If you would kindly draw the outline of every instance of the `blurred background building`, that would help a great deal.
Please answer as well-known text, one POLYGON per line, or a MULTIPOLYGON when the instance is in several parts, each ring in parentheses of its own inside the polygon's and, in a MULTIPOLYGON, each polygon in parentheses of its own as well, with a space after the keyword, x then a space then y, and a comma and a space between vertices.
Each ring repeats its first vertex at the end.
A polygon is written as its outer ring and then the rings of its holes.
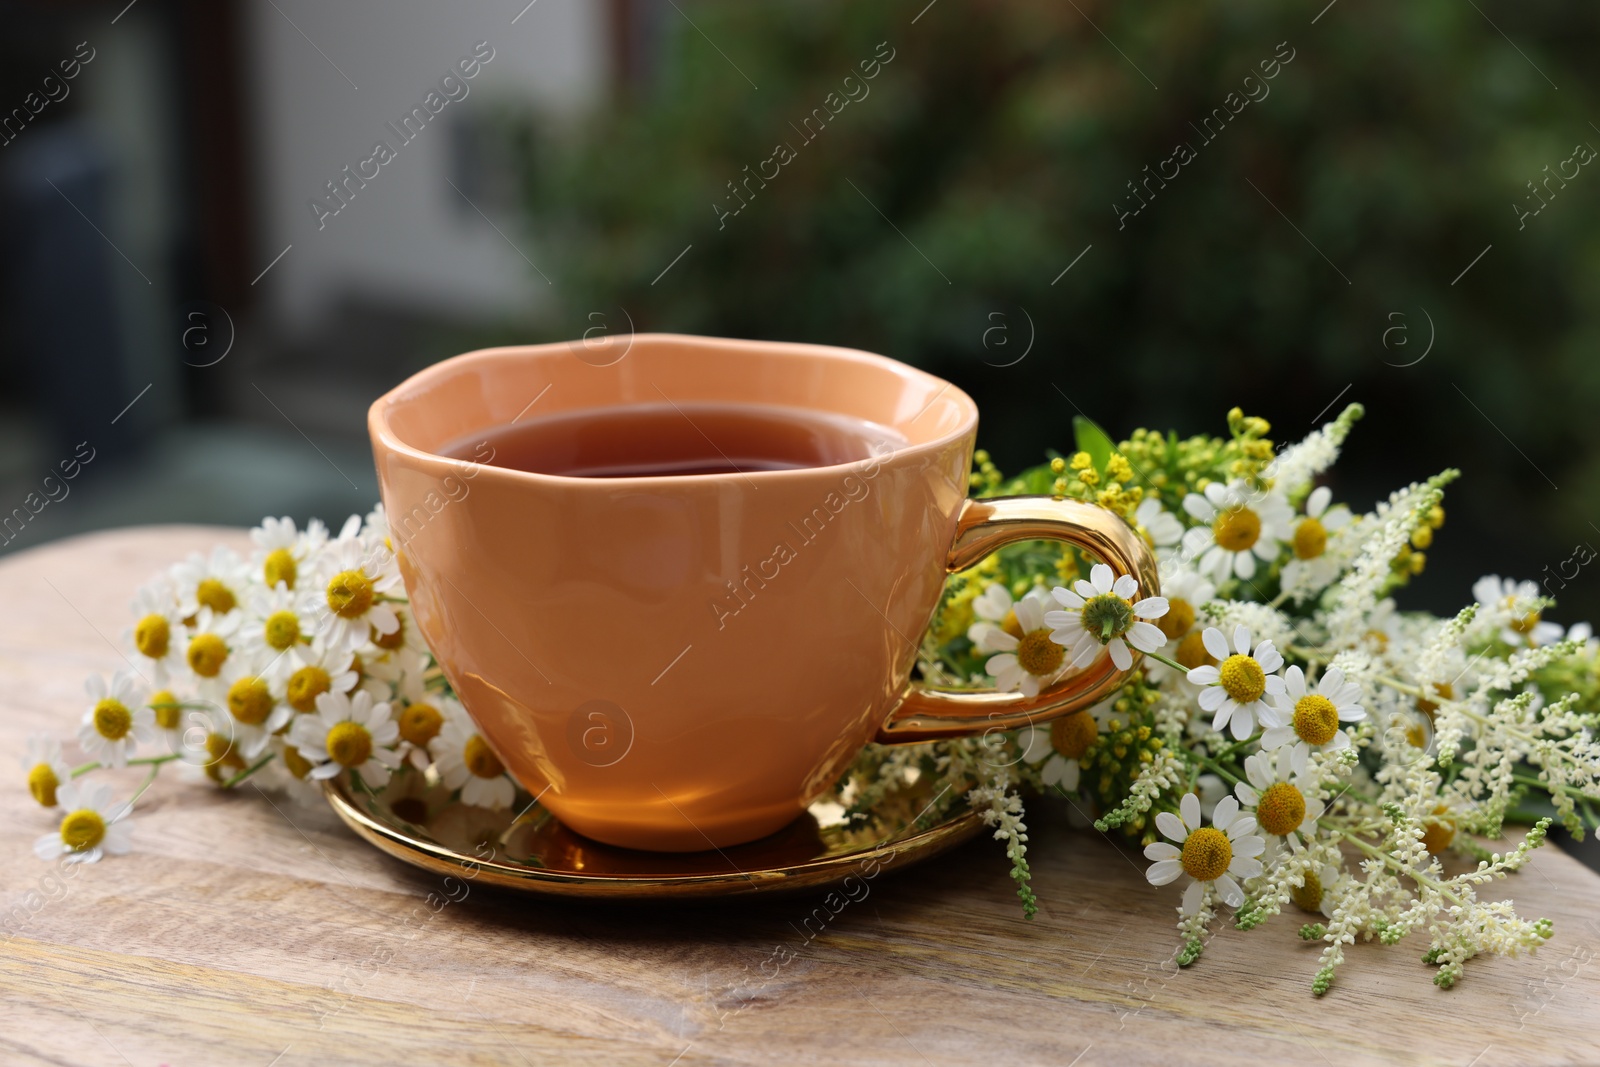
POLYGON ((1590 435, 1600 394, 1600 183, 1595 66, 1600 11, 1534 0, 1295 3, 922 0, 865 5, 836 0, 460 0, 156 0, 0 5, 0 516, 22 505, 61 461, 93 453, 65 494, 8 531, 1 553, 104 525, 181 521, 251 524, 267 513, 338 520, 376 499, 363 419, 370 400, 416 368, 479 344, 567 339, 595 327, 676 330, 845 344, 884 352, 951 378, 979 399, 982 442, 1008 470, 1070 445, 1070 418, 1081 410, 1120 438, 1138 424, 1220 433, 1229 406, 1267 417, 1287 442, 1355 399, 1368 405, 1334 486, 1355 507, 1452 463, 1465 471, 1410 604, 1454 611, 1485 569, 1551 581, 1567 622, 1600 608, 1600 577, 1566 571, 1577 544, 1600 543, 1600 455, 1590 435))

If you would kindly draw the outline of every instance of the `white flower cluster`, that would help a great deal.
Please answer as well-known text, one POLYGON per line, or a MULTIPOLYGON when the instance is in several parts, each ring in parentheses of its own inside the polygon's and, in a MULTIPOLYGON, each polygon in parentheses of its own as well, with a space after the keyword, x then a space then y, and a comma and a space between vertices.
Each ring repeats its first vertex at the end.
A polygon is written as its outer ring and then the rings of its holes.
POLYGON ((376 794, 434 770, 443 787, 468 805, 498 810, 511 806, 516 788, 494 752, 449 692, 409 613, 381 505, 366 517, 352 516, 335 537, 317 520, 301 531, 290 518, 269 519, 250 533, 255 549, 248 560, 225 548, 192 556, 151 579, 133 598, 133 623, 124 636, 129 667, 108 680, 92 675, 77 741, 89 763, 69 770, 57 744, 37 738, 25 761, 33 794, 42 805, 65 811, 59 832, 40 836, 35 849, 42 857, 92 860, 126 846, 126 818, 133 801, 112 806, 103 786, 80 786, 73 780, 98 769, 148 765, 151 779, 168 763, 225 788, 248 781, 311 798, 321 795, 316 783, 348 772, 351 787, 376 794))
MULTIPOLYGON (((1311 480, 1331 465, 1353 418, 1348 414, 1265 463, 1240 462, 1261 444, 1239 430, 1263 422, 1230 416, 1235 443, 1136 435, 1133 446, 1170 463, 1124 511, 1161 560, 1161 596, 1140 598, 1134 581, 1095 564, 1087 580, 1072 581, 1073 557, 1053 565, 1063 582, 1053 587, 1035 555, 999 553, 975 569, 967 652, 954 642, 922 656, 950 675, 975 656, 1001 688, 1036 696, 1103 653, 1124 671, 1143 652, 1122 690, 1097 708, 1018 733, 1015 750, 1026 786, 1069 797, 1075 811, 1094 810, 1100 830, 1121 829, 1143 843, 1154 885, 1181 881, 1182 963, 1199 957, 1219 906, 1233 908, 1238 926, 1252 929, 1292 904, 1318 918, 1302 934, 1328 943, 1313 988, 1323 993, 1356 936, 1393 942, 1413 932, 1427 936, 1437 984, 1453 985, 1472 955, 1531 951, 1551 935, 1549 923, 1519 919, 1509 902, 1480 903, 1477 890, 1521 866, 1548 826, 1522 808, 1531 795, 1580 837, 1600 809, 1600 646, 1585 623, 1568 630, 1542 616, 1551 603, 1534 584, 1489 575, 1473 586, 1476 603, 1450 619, 1399 611, 1387 594, 1417 571, 1443 517, 1441 498, 1455 471, 1405 487, 1359 517, 1311 480), (1536 822, 1520 843, 1500 854, 1478 842, 1501 839, 1507 821, 1536 822), (1476 868, 1450 876, 1441 858, 1453 852, 1478 860, 1476 868)), ((1051 468, 1071 471, 1087 491, 1105 484, 1087 454, 1051 468)), ((992 812, 1022 813, 1000 805, 998 775, 974 795, 992 812)))

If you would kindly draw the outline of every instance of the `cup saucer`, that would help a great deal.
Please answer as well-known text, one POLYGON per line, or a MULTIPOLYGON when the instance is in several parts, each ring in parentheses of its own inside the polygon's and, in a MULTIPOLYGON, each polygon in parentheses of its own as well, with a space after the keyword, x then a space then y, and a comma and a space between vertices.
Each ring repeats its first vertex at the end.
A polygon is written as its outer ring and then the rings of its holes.
POLYGON ((350 789, 343 776, 324 782, 324 796, 341 819, 361 837, 390 855, 425 870, 541 895, 620 899, 711 898, 804 889, 839 882, 853 874, 867 878, 935 855, 973 837, 981 828, 981 817, 958 798, 920 796, 915 790, 901 791, 854 819, 832 796, 816 802, 797 820, 775 834, 745 845, 696 853, 659 853, 624 849, 589 840, 564 827, 520 789, 511 809, 497 811, 456 802, 433 774, 408 773, 411 782, 375 795, 350 789))

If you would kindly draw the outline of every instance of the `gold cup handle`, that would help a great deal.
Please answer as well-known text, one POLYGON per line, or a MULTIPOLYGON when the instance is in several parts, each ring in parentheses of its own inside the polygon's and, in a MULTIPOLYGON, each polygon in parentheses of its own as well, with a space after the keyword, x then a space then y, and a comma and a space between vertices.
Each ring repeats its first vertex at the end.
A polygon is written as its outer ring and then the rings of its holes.
MULTIPOLYGON (((967 500, 958 519, 957 533, 946 563, 951 574, 969 568, 1003 546, 1023 540, 1063 540, 1112 567, 1117 576, 1132 574, 1139 582, 1141 596, 1159 596, 1158 565, 1148 545, 1120 516, 1091 503, 1040 496, 967 500)), ((948 737, 977 735, 1047 721, 1096 703, 1120 687, 1143 656, 1130 648, 1134 658, 1128 672, 1117 670, 1105 652, 1083 669, 1070 673, 1033 698, 1012 692, 937 689, 913 682, 874 738, 882 744, 912 743, 948 737)))

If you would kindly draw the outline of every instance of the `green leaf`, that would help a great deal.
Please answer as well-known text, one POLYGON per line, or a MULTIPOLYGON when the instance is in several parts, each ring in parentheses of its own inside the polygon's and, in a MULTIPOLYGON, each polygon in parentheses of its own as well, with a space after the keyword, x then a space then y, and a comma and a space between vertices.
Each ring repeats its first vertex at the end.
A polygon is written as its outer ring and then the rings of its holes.
POLYGON ((1075 415, 1073 421, 1076 448, 1089 455, 1097 473, 1104 474, 1109 458, 1115 450, 1111 439, 1096 423, 1081 415, 1075 415))

